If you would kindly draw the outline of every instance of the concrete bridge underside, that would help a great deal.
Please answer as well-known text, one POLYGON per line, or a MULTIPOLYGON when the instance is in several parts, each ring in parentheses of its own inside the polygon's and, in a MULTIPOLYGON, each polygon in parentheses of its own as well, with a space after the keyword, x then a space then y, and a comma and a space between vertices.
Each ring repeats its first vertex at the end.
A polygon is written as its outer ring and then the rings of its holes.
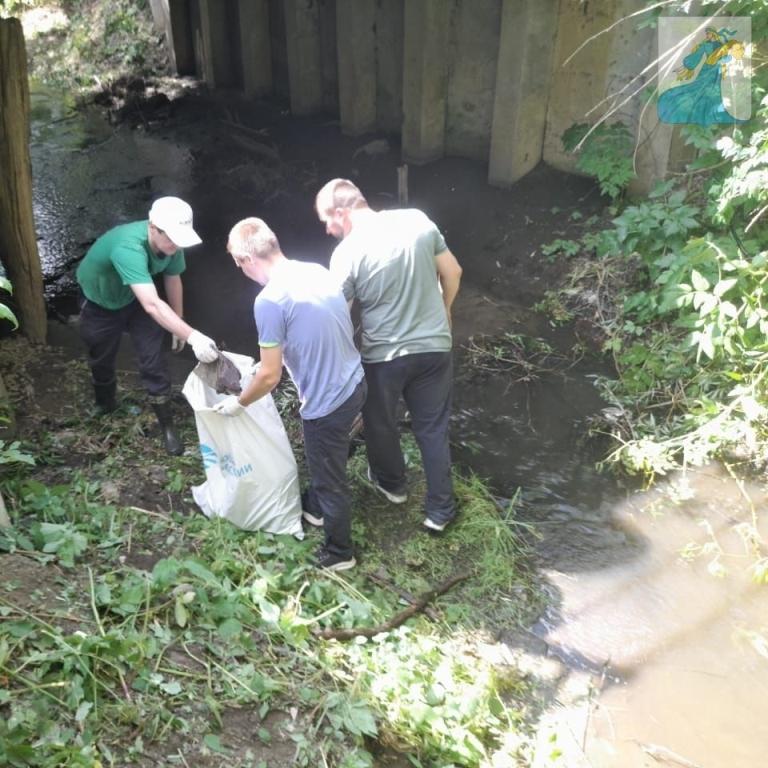
POLYGON ((628 91, 614 97, 657 56, 655 30, 638 30, 631 19, 612 25, 642 7, 642 0, 245 0, 151 0, 156 21, 166 34, 176 72, 199 77, 212 87, 234 87, 253 97, 279 96, 287 99, 293 114, 331 113, 338 117, 343 132, 350 135, 380 132, 399 134, 405 162, 425 163, 448 155, 470 157, 487 163, 489 184, 509 187, 543 160, 555 168, 573 171, 575 158, 562 149, 561 134, 575 122, 591 122, 610 105, 619 107, 611 120, 622 120, 638 137, 636 160, 641 192, 681 163, 672 127, 657 122, 655 108, 637 97, 621 104, 628 91), (602 108, 588 116, 590 109, 607 97, 602 108))

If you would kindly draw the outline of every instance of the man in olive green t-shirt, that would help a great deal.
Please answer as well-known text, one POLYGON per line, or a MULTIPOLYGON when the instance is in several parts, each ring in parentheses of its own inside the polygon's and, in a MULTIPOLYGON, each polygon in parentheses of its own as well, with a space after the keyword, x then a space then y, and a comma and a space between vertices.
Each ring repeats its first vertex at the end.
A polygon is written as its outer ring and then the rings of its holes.
POLYGON ((149 395, 162 430, 167 451, 175 456, 183 452, 183 446, 172 422, 170 408, 170 377, 163 349, 164 330, 173 334, 172 349, 178 352, 188 341, 199 361, 213 362, 218 352, 214 341, 195 330, 183 320, 183 289, 180 275, 186 269, 183 249, 202 242, 192 226, 192 208, 177 197, 163 197, 153 202, 148 219, 114 227, 95 241, 78 267, 76 276, 84 298, 80 318, 81 335, 87 347, 97 406, 104 414, 117 408, 115 363, 123 332, 130 334, 137 357, 141 380, 149 395), (162 275, 167 302, 161 299, 153 279, 154 275, 162 275))
POLYGON ((369 463, 368 476, 373 486, 391 502, 399 505, 407 500, 407 481, 397 422, 399 400, 405 400, 422 459, 426 480, 423 527, 431 533, 441 533, 456 515, 452 482, 449 431, 452 388, 451 307, 459 289, 462 270, 435 224, 419 209, 373 211, 355 183, 345 179, 335 179, 325 184, 316 197, 316 211, 328 234, 340 240, 330 259, 330 272, 340 281, 347 301, 357 300, 360 309, 361 355, 369 393, 363 409, 364 433, 369 463))

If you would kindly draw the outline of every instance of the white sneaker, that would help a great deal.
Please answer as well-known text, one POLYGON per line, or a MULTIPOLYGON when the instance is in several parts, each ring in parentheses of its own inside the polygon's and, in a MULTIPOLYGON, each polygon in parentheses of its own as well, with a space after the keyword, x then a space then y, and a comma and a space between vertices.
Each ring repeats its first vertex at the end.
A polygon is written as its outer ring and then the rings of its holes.
POLYGON ((389 502, 396 504, 404 504, 407 500, 407 494, 399 494, 391 492, 382 487, 373 477, 370 466, 368 466, 367 473, 367 477, 369 481, 377 491, 379 491, 389 502))
POLYGON ((423 527, 431 531, 437 532, 441 532, 445 530, 447 523, 438 523, 426 516, 422 524, 423 527))
POLYGON ((315 527, 324 527, 324 522, 323 517, 315 515, 305 510, 302 510, 302 516, 305 521, 311 525, 315 527))

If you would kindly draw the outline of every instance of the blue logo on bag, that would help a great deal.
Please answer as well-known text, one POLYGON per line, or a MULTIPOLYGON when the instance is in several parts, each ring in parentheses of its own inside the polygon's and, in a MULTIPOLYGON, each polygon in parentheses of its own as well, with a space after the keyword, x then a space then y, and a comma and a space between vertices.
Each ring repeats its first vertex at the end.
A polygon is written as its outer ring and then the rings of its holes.
POLYGON ((204 469, 208 469, 214 466, 218 463, 218 458, 215 450, 206 444, 201 443, 200 448, 204 469))
POLYGON ((206 470, 214 466, 219 465, 222 473, 226 475, 231 475, 235 477, 241 477, 247 474, 253 470, 253 465, 249 463, 245 465, 238 467, 234 459, 231 454, 224 454, 219 458, 215 450, 208 445, 200 443, 200 449, 204 467, 206 470))

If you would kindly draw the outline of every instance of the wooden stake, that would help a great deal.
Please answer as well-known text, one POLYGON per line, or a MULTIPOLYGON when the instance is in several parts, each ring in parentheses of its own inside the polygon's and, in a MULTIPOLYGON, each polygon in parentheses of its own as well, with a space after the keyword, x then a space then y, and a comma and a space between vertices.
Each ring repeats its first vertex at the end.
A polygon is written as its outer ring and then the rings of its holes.
POLYGON ((408 167, 407 163, 397 167, 398 181, 398 201, 401 206, 405 206, 408 205, 408 167))

